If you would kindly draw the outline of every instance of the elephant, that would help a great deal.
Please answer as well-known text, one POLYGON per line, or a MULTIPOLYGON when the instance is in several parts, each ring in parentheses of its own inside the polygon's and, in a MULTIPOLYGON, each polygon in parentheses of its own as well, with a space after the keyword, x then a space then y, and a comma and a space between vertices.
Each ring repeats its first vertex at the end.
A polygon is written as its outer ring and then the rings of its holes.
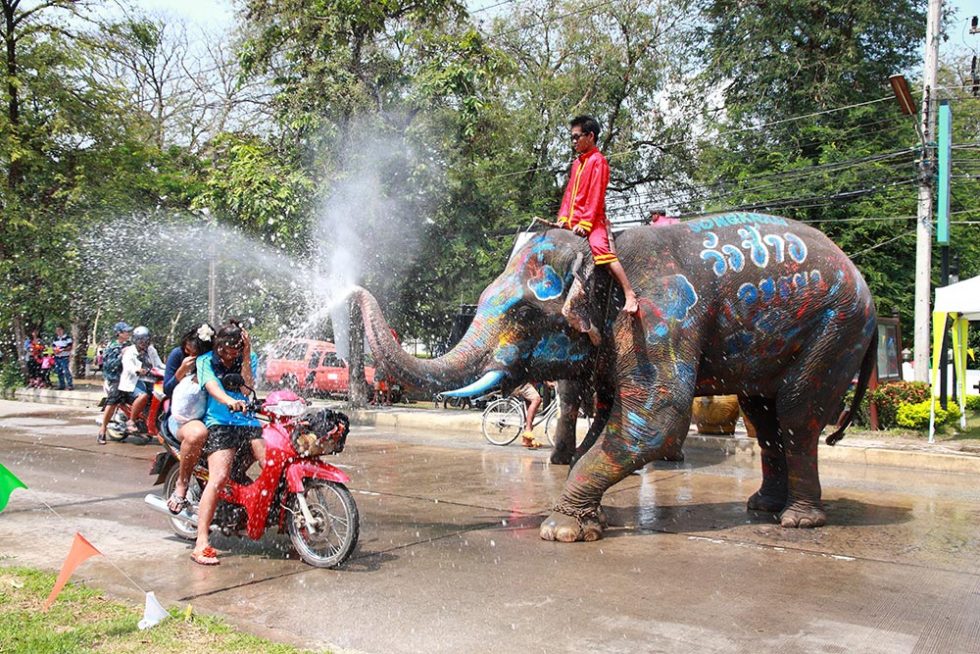
POLYGON ((481 392, 499 383, 509 387, 530 380, 595 378, 599 395, 612 400, 596 420, 603 432, 572 466, 560 496, 539 528, 542 539, 566 542, 600 539, 606 526, 600 500, 607 489, 650 461, 678 455, 690 427, 692 398, 701 395, 737 394, 743 412, 756 428, 762 463, 762 485, 747 501, 748 510, 775 513, 784 528, 817 527, 826 524, 817 464, 818 443, 824 427, 836 423, 828 445, 841 439, 866 389, 877 356, 877 316, 870 290, 854 264, 824 233, 802 223, 767 214, 738 212, 704 216, 666 227, 635 227, 616 236, 616 250, 639 298, 638 314, 621 313, 622 297, 614 283, 605 295, 592 287, 602 271, 596 271, 585 239, 560 228, 535 233, 509 260, 503 272, 482 292, 473 322, 461 341, 446 355, 432 360, 415 359, 396 345, 376 300, 365 289, 355 289, 372 352, 393 375, 411 384, 440 390, 458 386, 461 394, 481 392), (842 400, 857 372, 859 376, 852 403, 841 412, 842 400))

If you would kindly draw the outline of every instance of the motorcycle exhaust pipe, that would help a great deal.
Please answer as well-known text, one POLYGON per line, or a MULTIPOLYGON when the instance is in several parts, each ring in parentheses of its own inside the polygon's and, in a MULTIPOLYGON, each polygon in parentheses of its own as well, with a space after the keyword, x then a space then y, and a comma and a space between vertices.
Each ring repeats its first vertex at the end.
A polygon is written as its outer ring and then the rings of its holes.
POLYGON ((190 513, 188 509, 184 508, 179 514, 173 514, 169 510, 165 499, 155 494, 147 494, 144 498, 144 502, 151 508, 172 518, 182 519, 187 521, 196 527, 198 522, 196 514, 190 513))

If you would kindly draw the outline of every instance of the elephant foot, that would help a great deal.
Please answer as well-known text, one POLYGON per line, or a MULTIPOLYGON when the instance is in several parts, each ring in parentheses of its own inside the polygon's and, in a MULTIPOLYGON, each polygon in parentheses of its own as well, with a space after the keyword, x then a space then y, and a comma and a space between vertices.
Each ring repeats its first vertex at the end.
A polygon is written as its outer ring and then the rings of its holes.
POLYGON ((785 495, 780 496, 766 495, 761 492, 763 491, 758 491, 751 496, 747 501, 747 510, 775 513, 782 511, 786 504, 786 499, 785 495))
POLYGON ((782 527, 787 528, 812 528, 822 526, 826 524, 826 514, 820 506, 816 506, 810 503, 794 502, 787 506, 780 515, 780 522, 782 527))
POLYGON ((573 516, 554 510, 541 525, 539 533, 541 538, 548 541, 571 542, 585 541, 590 542, 600 540, 607 523, 605 517, 600 508, 577 512, 581 515, 573 516))
POLYGON ((678 448, 676 451, 670 451, 664 454, 661 458, 661 460, 669 462, 682 462, 685 460, 685 456, 682 450, 678 448))
POLYGON ((550 456, 550 463, 558 465, 571 465, 575 457, 574 452, 560 452, 556 450, 553 450, 550 456))

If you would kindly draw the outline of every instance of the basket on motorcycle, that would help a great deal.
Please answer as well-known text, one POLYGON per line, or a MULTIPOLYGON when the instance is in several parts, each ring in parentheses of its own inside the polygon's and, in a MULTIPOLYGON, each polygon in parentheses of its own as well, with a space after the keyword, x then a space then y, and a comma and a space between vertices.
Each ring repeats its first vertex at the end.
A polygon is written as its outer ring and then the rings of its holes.
POLYGON ((294 431, 292 437, 292 443, 297 453, 301 456, 319 456, 333 454, 338 454, 343 451, 349 430, 349 419, 345 414, 328 409, 323 409, 307 413, 300 419, 299 428, 294 431))

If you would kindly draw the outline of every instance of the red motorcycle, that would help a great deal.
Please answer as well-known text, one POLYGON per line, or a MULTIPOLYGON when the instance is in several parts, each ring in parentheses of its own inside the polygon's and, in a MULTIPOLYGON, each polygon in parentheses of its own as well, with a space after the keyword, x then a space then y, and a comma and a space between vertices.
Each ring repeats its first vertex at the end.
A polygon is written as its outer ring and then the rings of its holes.
MULTIPOLYGON (((128 403, 119 405, 107 428, 107 436, 114 441, 124 441, 130 436, 139 436, 150 439, 159 439, 161 418, 166 414, 166 396, 163 390, 164 371, 154 367, 149 370, 148 374, 141 376, 141 381, 150 388, 150 398, 143 416, 132 416, 132 406, 128 403), (136 433, 128 431, 127 423, 131 419, 137 426, 136 433)), ((104 409, 107 398, 103 397, 98 406, 104 409)))
MULTIPOLYGON (((246 469, 250 463, 250 448, 243 448, 236 457, 230 481, 219 493, 219 500, 211 528, 229 536, 245 536, 258 541, 271 526, 287 532, 293 546, 304 562, 315 567, 333 568, 346 561, 356 546, 359 534, 359 516, 355 502, 346 485, 350 480, 346 474, 319 457, 338 454, 343 451, 349 430, 349 421, 346 415, 326 409, 311 412, 306 402, 288 390, 272 392, 265 401, 258 401, 253 395, 246 410, 264 423, 262 434, 265 444, 265 464, 254 481, 248 478, 246 469)), ((165 451, 158 454, 149 474, 157 476, 154 485, 164 483, 162 496, 147 494, 146 504, 168 516, 175 534, 184 540, 195 540, 197 532, 197 507, 208 478, 206 463, 200 463, 192 475, 187 494, 189 506, 177 515, 170 514, 165 502, 176 487, 180 444, 164 425, 162 432, 165 451)))

